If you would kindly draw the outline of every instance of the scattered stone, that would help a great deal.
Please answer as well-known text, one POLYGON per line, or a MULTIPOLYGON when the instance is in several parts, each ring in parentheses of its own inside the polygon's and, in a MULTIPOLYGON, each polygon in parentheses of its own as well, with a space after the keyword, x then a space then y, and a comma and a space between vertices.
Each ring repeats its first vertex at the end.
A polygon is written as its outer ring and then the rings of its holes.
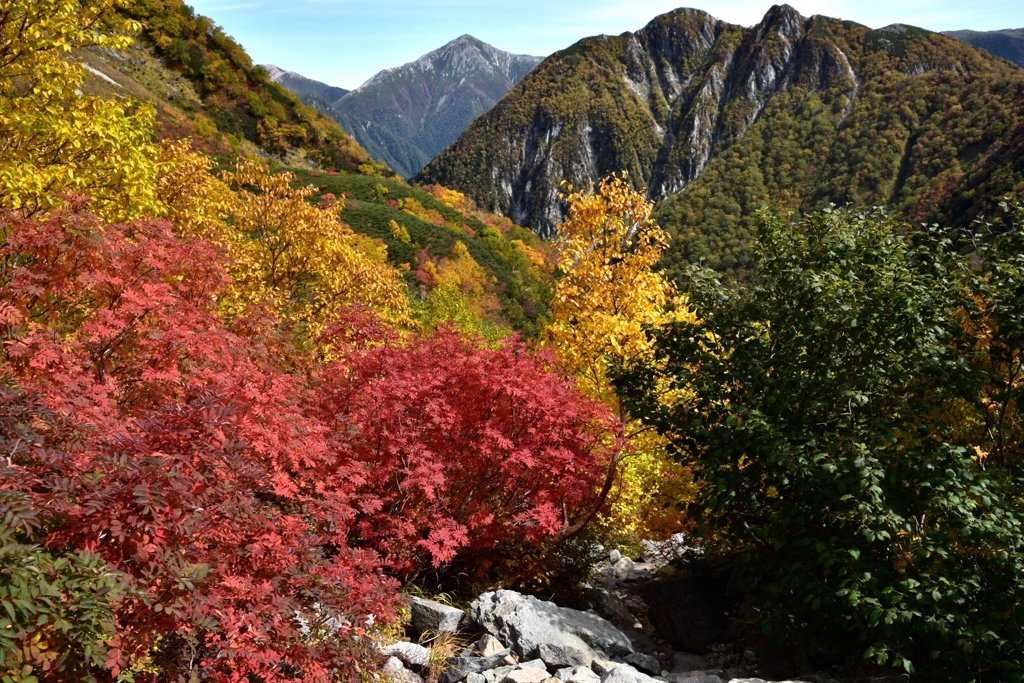
POLYGON ((615 578, 621 580, 632 578, 636 568, 634 563, 629 557, 620 557, 617 561, 613 562, 611 567, 615 578))
POLYGON ((498 683, 540 683, 550 677, 546 668, 539 668, 531 667, 529 668, 518 668, 506 674, 505 678, 498 683))
POLYGON ((438 634, 457 630, 466 614, 461 610, 441 603, 417 597, 413 597, 411 607, 412 626, 417 637, 426 631, 438 634))
POLYGON ((602 677, 614 670, 619 664, 603 658, 595 658, 591 665, 592 670, 598 675, 602 677))
POLYGON ((487 680, 484 674, 476 672, 467 675, 466 679, 466 683, 487 683, 487 680))
POLYGON ((538 646, 538 655, 548 666, 553 668, 583 666, 588 668, 593 660, 592 655, 582 650, 568 646, 543 643, 538 646))
POLYGON ((484 671, 482 675, 484 676, 486 683, 496 683, 501 680, 510 672, 516 668, 513 664, 508 666, 503 666, 490 670, 484 671))
POLYGON ((644 550, 641 556, 643 561, 659 567, 681 558, 690 553, 700 553, 697 549, 687 546, 685 533, 676 533, 667 540, 658 542, 645 540, 640 542, 644 550))
POLYGON ((524 657, 534 657, 539 645, 543 643, 573 647, 595 655, 623 656, 632 652, 633 648, 626 636, 609 622, 599 616, 563 607, 509 590, 483 593, 471 606, 471 618, 487 631, 509 644, 513 651, 524 657))
POLYGON ((609 562, 613 564, 619 561, 623 557, 618 549, 613 549, 609 554, 609 562))
POLYGON ((423 646, 413 643, 401 641, 389 645, 383 648, 383 653, 388 656, 397 658, 406 666, 410 667, 415 670, 422 670, 429 666, 430 660, 430 650, 423 646))
POLYGON ((511 654, 507 654, 500 660, 500 664, 504 666, 515 666, 518 664, 518 660, 511 654))
POLYGON ((471 650, 467 650, 448 660, 448 667, 440 678, 441 683, 453 683, 464 679, 471 673, 481 673, 501 666, 506 655, 494 655, 487 657, 479 657, 471 650))
POLYGON ((587 666, 575 666, 558 669, 555 674, 556 678, 564 683, 600 683, 600 677, 587 666))
POLYGON ((498 639, 490 634, 485 634, 478 640, 477 648, 481 656, 487 657, 495 655, 505 655, 509 654, 509 649, 498 639))
POLYGON ((546 670, 547 668, 545 661, 541 659, 528 660, 530 661, 521 662, 518 666, 519 669, 524 669, 531 668, 542 669, 546 670))
POLYGON ((626 664, 619 664, 609 672, 601 676, 601 683, 652 683, 654 679, 626 664))
POLYGON ((652 676, 656 676, 660 675, 662 669, 659 661, 654 657, 650 655, 638 652, 635 652, 624 657, 624 661, 640 671, 652 676))
POLYGON ((390 656, 381 669, 391 683, 423 683, 423 678, 417 674, 407 669, 401 660, 394 656, 390 656))

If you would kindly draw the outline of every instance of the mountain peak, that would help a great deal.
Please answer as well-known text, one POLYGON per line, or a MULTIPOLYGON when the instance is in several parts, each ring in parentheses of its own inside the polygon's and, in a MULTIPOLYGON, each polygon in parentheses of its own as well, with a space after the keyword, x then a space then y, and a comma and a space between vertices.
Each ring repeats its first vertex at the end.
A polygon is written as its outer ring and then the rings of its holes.
POLYGON ((379 72, 351 93, 333 104, 338 121, 373 154, 403 175, 412 176, 461 134, 475 118, 488 110, 541 61, 540 57, 513 54, 502 51, 469 34, 463 34, 412 62, 379 72))

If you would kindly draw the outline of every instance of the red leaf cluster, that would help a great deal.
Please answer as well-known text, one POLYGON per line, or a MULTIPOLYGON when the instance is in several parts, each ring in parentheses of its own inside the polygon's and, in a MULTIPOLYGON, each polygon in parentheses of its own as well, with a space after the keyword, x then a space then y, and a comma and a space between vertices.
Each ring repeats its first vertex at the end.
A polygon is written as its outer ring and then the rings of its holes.
POLYGON ((387 344, 352 352, 324 369, 317 397, 322 421, 331 427, 332 448, 365 465, 366 484, 360 488, 355 537, 380 551, 391 568, 406 577, 422 569, 491 550, 500 543, 536 545, 556 537, 563 527, 596 504, 597 492, 618 443, 608 437, 616 431, 607 407, 579 396, 564 376, 547 369, 546 360, 517 341, 508 341, 498 350, 482 349, 452 329, 442 329, 430 337, 415 339, 403 346, 387 344))
POLYGON ((179 240, 167 222, 147 220, 102 226, 79 201, 39 221, 0 215, 0 417, 0 463, 0 520, 9 501, 27 502, 38 525, 21 533, 60 552, 92 551, 129 578, 129 592, 116 606, 118 632, 108 646, 108 679, 148 654, 169 680, 194 673, 203 680, 324 681, 357 674, 367 655, 362 631, 368 620, 392 617, 397 585, 384 571, 407 578, 422 569, 488 552, 502 543, 542 546, 593 512, 600 500, 597 491, 618 446, 608 409, 581 397, 563 376, 548 370, 549 361, 515 340, 496 350, 482 348, 451 330, 402 342, 368 313, 355 313, 330 333, 331 362, 308 359, 296 371, 294 349, 257 318, 225 324, 215 306, 228 281, 218 252, 206 242, 179 240))
POLYGON ((160 635, 164 668, 191 664, 206 680, 240 680, 250 673, 267 681, 330 679, 330 670, 345 663, 351 637, 372 613, 386 619, 394 605, 393 584, 381 578, 376 554, 346 546, 354 487, 343 468, 321 471, 332 459, 321 426, 304 415, 304 386, 269 362, 272 351, 225 328, 213 305, 226 280, 215 252, 207 244, 176 240, 166 222, 152 221, 103 227, 78 207, 37 222, 5 217, 0 226, 7 238, 0 252, 0 301, 4 310, 0 410, 20 412, 19 432, 0 435, 8 462, 2 465, 1 488, 29 496, 43 521, 47 546, 93 551, 130 577, 132 594, 118 609, 119 630, 108 664, 113 675, 132 658, 146 654, 160 635), (343 626, 340 637, 316 639, 303 636, 299 614, 310 624, 329 616, 343 626))

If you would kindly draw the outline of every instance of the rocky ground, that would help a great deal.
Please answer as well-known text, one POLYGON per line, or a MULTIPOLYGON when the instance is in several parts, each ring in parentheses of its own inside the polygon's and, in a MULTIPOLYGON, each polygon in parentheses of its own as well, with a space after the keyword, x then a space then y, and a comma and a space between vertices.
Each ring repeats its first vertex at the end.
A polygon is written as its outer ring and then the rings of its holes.
MULTIPOLYGON (((588 611, 572 609, 506 590, 484 593, 473 602, 468 612, 417 597, 411 602, 413 639, 426 635, 438 643, 464 642, 470 644, 441 665, 438 650, 411 642, 400 642, 386 647, 387 662, 383 672, 395 683, 452 683, 769 683, 756 675, 760 668, 755 653, 722 643, 729 623, 716 587, 692 578, 668 578, 658 571, 664 564, 691 550, 680 535, 662 544, 649 544, 638 562, 613 551, 596 567, 595 578, 586 590, 588 611), (453 637, 438 639, 436 634, 449 634, 453 637)), ((816 672, 793 679, 809 683, 832 683, 836 680, 827 672, 816 672)), ((863 683, 898 683, 909 680, 906 675, 866 678, 863 683)))

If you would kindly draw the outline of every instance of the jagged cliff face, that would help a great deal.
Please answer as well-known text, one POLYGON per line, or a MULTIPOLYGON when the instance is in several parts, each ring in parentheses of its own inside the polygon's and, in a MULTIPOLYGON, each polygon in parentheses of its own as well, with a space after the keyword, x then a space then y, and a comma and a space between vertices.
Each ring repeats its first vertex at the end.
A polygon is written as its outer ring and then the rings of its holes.
MULTIPOLYGON (((1021 89, 1009 66, 943 36, 899 25, 878 30, 824 17, 804 18, 789 6, 775 6, 753 29, 730 25, 697 10, 682 9, 657 17, 639 32, 587 39, 548 58, 503 100, 420 174, 420 180, 445 184, 468 193, 483 205, 549 237, 563 214, 558 195, 561 180, 580 186, 614 172, 626 171, 636 186, 648 188, 664 224, 683 239, 675 254, 688 258, 718 258, 728 268, 743 258, 726 253, 749 238, 751 216, 765 203, 796 210, 833 201, 903 206, 909 199, 936 198, 940 188, 922 175, 953 169, 940 185, 948 192, 969 173, 967 166, 989 159, 1021 124, 1021 89), (942 119, 971 99, 970 133, 932 145, 929 135, 958 126, 942 119), (1004 120, 985 122, 983 111, 994 106, 1004 120), (911 196, 903 190, 919 181, 911 196)), ((1002 186, 1015 187, 1022 180, 1020 170, 1000 176, 1002 186)))
POLYGON ((457 39, 409 64, 380 72, 358 88, 332 104, 336 119, 373 154, 404 176, 412 176, 463 133, 474 119, 487 111, 542 60, 538 57, 508 54, 468 35, 457 39))

